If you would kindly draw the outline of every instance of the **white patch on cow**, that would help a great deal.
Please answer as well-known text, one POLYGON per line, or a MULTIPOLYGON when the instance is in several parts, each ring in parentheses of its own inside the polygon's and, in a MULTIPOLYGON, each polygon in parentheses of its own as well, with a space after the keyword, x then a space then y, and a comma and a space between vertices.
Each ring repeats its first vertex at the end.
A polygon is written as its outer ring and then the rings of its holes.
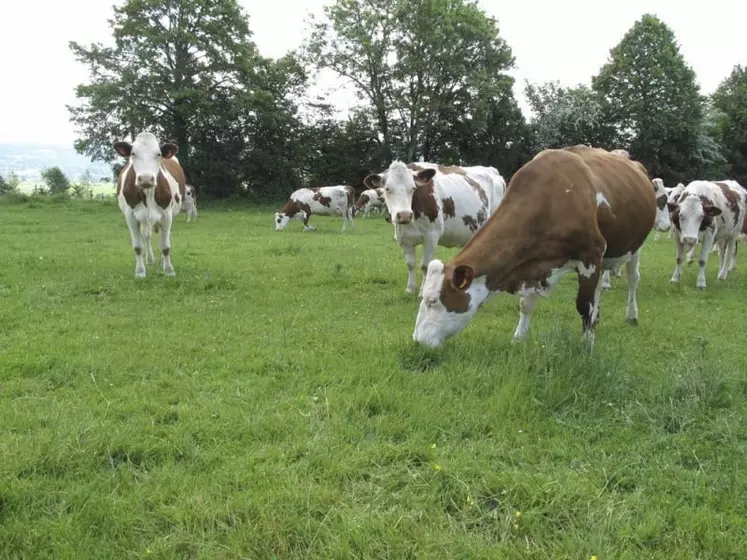
POLYGON ((611 206, 609 202, 606 198, 603 193, 599 192, 597 192, 596 196, 596 200, 597 206, 602 206, 600 205, 604 204, 611 208, 611 206))
POLYGON ((669 198, 669 194, 664 186, 663 180, 659 178, 655 178, 651 181, 654 187, 654 195, 657 203, 654 226, 657 231, 655 235, 655 239, 658 239, 659 232, 670 230, 671 226, 669 211, 665 202, 662 208, 659 208, 659 199, 663 198, 668 202, 669 198))
POLYGON ((440 300, 444 277, 444 265, 442 261, 435 259, 429 263, 422 291, 423 295, 415 323, 413 338, 415 342, 434 348, 440 346, 444 341, 458 333, 468 324, 478 309, 488 298, 491 294, 485 284, 485 276, 474 278, 471 284, 465 291, 470 296, 468 311, 461 313, 448 311, 440 300))
POLYGON ((593 275, 596 270, 596 266, 592 264, 588 266, 581 262, 580 261, 577 267, 579 274, 587 278, 589 278, 593 275))

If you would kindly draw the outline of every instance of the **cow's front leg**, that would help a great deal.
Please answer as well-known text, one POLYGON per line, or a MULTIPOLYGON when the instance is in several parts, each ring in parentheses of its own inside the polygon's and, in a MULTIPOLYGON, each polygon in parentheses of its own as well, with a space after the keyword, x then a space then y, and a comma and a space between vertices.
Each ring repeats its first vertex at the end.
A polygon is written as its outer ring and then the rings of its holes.
POLYGON ((419 296, 422 297, 423 289, 429 263, 433 260, 436 251, 437 241, 432 235, 426 235, 423 244, 423 251, 421 263, 421 268, 422 276, 419 296))
POLYGON ((351 230, 355 230, 354 212, 353 207, 349 207, 348 212, 348 218, 351 230))
POLYGON ((600 309, 600 303, 602 287, 602 274, 600 270, 600 263, 597 263, 593 271, 590 275, 578 273, 578 289, 576 303, 577 310, 580 315, 582 320, 583 338, 591 347, 594 343, 594 328, 599 319, 600 309))
POLYGON ((701 289, 706 289, 706 269, 709 255, 712 249, 714 238, 714 232, 706 231, 703 235, 703 239, 698 263, 699 267, 697 280, 696 284, 696 288, 701 289))
POLYGON ((514 333, 513 336, 512 342, 517 342, 523 339, 526 335, 530 327, 532 314, 536 306, 537 298, 540 297, 536 294, 529 294, 520 298, 520 318, 514 333))
POLYGON ((679 235, 675 234, 676 263, 674 271, 669 283, 677 283, 680 281, 681 273, 681 266, 684 261, 685 257, 685 251, 684 246, 681 242, 679 235))
POLYGON ((694 254, 696 247, 697 246, 693 246, 687 253, 686 257, 687 259, 687 264, 689 265, 693 263, 694 259, 694 254))
POLYGON ((175 276, 175 272, 171 260, 171 244, 170 235, 172 222, 172 218, 170 214, 166 213, 163 218, 160 236, 161 259, 163 272, 165 276, 175 276))
POLYGON ((640 278, 639 265, 640 257, 640 253, 638 250, 626 264, 628 291, 628 298, 625 321, 630 324, 636 326, 638 325, 637 289, 640 278))
POLYGON ((410 294, 414 294, 417 292, 416 273, 415 269, 416 265, 416 251, 414 245, 401 245, 404 253, 408 274, 408 279, 406 288, 406 292, 410 294))
POLYGON ((136 261, 136 266, 135 275, 138 279, 146 276, 146 270, 143 253, 143 239, 140 230, 139 224, 133 213, 130 212, 126 214, 126 222, 131 235, 131 239, 136 261))

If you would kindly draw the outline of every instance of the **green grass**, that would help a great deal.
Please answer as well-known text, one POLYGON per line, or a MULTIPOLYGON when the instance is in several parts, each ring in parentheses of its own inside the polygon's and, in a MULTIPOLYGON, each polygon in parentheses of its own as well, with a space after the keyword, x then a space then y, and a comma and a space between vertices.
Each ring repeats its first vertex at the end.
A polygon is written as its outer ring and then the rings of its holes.
MULTIPOLYGON (((741 252, 738 272, 720 283, 712 260, 705 293, 695 289, 695 267, 686 267, 681 286, 668 284, 673 264, 672 241, 649 239, 642 258, 638 329, 624 324, 625 279, 613 279, 613 290, 603 295, 601 322, 592 354, 583 349, 575 306, 575 277, 566 277, 552 297, 539 303, 528 342, 510 345, 519 302, 511 296, 495 296, 464 331, 437 351, 421 350, 410 341, 418 302, 405 294, 406 267, 389 225, 380 218, 359 219, 354 234, 340 234, 340 219, 312 218, 319 231, 302 234, 299 222, 280 233, 273 231, 272 209, 202 209, 198 224, 186 224, 182 214, 172 231, 176 278, 165 278, 152 266, 147 279, 136 281, 128 231, 114 202, 54 200, 0 205, 0 558, 280 558, 587 559, 743 559, 747 553, 747 360, 745 326, 747 264, 741 252)), ((438 248, 441 259, 457 252, 438 248)))

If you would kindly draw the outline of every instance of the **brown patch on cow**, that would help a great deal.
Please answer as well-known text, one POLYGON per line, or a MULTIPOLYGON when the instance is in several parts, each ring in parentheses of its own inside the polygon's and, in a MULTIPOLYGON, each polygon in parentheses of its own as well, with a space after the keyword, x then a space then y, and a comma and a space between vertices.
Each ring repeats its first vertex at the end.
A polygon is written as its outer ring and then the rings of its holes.
POLYGON ((163 172, 159 172, 157 177, 154 196, 156 204, 165 210, 172 201, 172 194, 169 182, 163 172))
POLYGON ((405 166, 409 169, 416 172, 424 171, 426 168, 421 166, 416 163, 409 163, 405 166))
POLYGON ((368 195, 366 194, 361 194, 356 203, 356 208, 359 210, 363 208, 369 201, 370 199, 368 195))
POLYGON ((178 204, 180 201, 179 193, 178 195, 177 193, 174 197, 176 203, 178 204))
POLYGON ((666 194, 663 194, 656 198, 656 203, 657 207, 659 210, 663 210, 667 203, 668 198, 666 194))
POLYGON ((329 208, 331 203, 331 197, 322 195, 322 194, 318 189, 314 189, 314 194, 312 197, 313 200, 324 206, 329 208))
POLYGON ((164 257, 168 257, 170 253, 170 248, 163 248, 161 252, 164 257))
POLYGON ((304 211, 306 216, 304 220, 304 224, 308 225, 308 221, 311 216, 311 210, 308 204, 302 202, 294 199, 289 199, 285 204, 280 210, 279 212, 284 214, 291 218, 295 216, 299 211, 304 211))
POLYGON ((455 205, 454 201, 452 197, 448 197, 443 199, 442 203, 444 216, 446 218, 452 218, 456 217, 455 205))
POLYGON ((444 174, 458 174, 463 176, 467 176, 467 172, 462 168, 458 166, 443 166, 439 165, 438 168, 439 171, 444 174))
POLYGON ((179 162, 171 158, 161 158, 161 165, 165 170, 169 172, 176 181, 178 185, 178 188, 181 199, 183 200, 185 196, 186 184, 186 180, 184 172, 179 162))
POLYGON ((120 172, 118 179, 116 192, 117 196, 122 193, 126 203, 130 207, 134 209, 140 203, 145 204, 146 200, 143 190, 136 185, 136 175, 134 169, 131 165, 126 165, 120 172))
POLYGON ((638 250, 653 227, 656 210, 654 198, 650 196, 651 183, 646 174, 628 159, 613 155, 605 150, 577 146, 558 150, 543 150, 514 174, 501 204, 456 256, 446 266, 441 300, 452 312, 464 308, 465 294, 456 296, 450 279, 456 267, 462 265, 472 268, 474 278, 484 276, 489 290, 515 293, 523 287, 548 287, 547 280, 552 270, 573 260, 596 265, 596 271, 590 279, 580 277, 577 307, 586 309, 593 298, 602 257, 615 258, 638 250), (610 204, 597 205, 597 194, 602 194, 610 204))
POLYGON ((421 215, 425 215, 432 223, 437 219, 439 210, 434 193, 434 187, 431 179, 427 183, 417 186, 413 192, 411 207, 414 219, 417 220, 421 215))
POLYGON ((479 225, 476 219, 468 215, 464 215, 462 219, 465 225, 469 228, 472 233, 474 233, 479 229, 479 225))
POLYGON ((740 195, 733 191, 727 184, 720 182, 714 182, 721 190, 725 198, 726 198, 729 209, 732 213, 735 227, 739 219, 740 209, 740 195))

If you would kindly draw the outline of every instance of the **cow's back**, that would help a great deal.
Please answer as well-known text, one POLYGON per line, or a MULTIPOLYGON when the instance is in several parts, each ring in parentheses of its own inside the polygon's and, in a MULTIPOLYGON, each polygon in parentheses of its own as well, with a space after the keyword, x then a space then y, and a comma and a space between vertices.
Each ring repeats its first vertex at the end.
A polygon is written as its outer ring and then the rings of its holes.
POLYGON ((619 157, 601 149, 578 146, 566 149, 580 156, 592 173, 592 186, 598 194, 597 224, 607 242, 606 258, 616 258, 637 251, 644 241, 653 227, 656 214, 656 204, 653 184, 649 179, 643 165, 638 162, 619 157))

